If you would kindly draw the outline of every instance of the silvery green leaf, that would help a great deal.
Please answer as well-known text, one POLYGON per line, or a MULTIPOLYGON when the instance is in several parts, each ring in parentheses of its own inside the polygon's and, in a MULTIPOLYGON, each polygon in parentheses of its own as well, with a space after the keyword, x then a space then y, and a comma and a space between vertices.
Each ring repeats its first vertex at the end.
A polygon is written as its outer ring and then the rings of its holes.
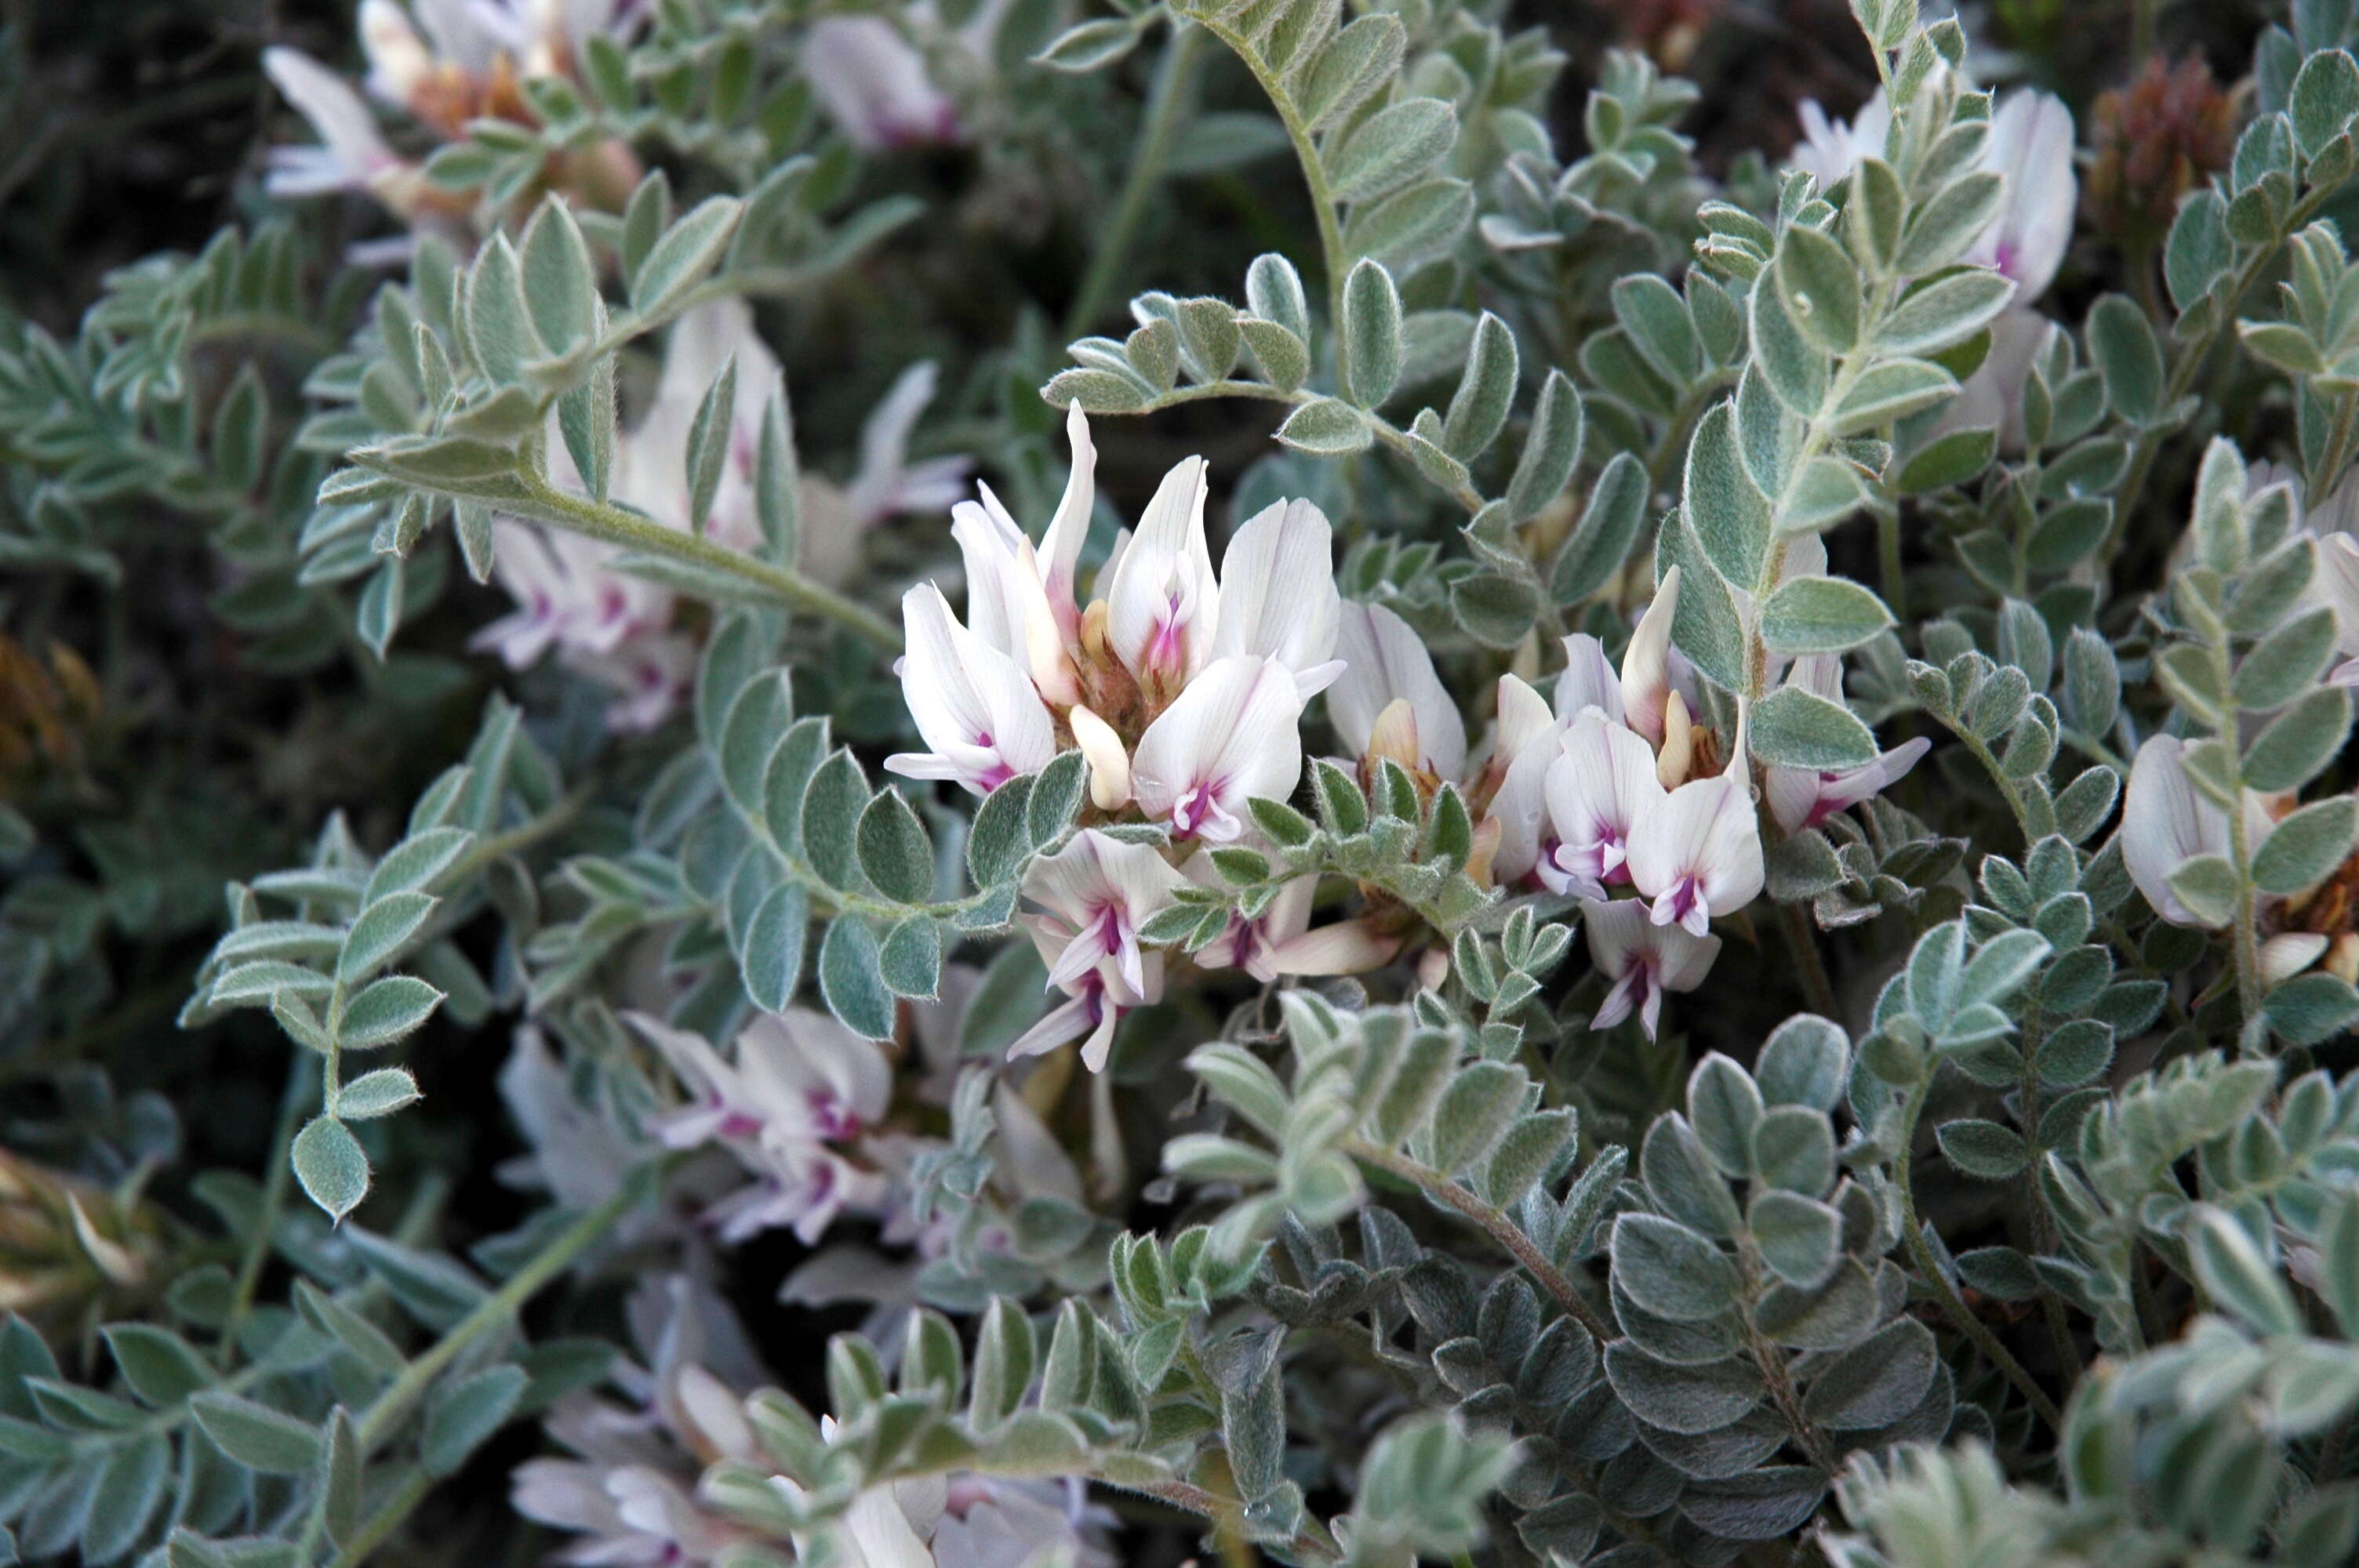
POLYGON ((267 1474, 299 1475, 311 1469, 319 1452, 319 1436, 311 1427, 273 1409, 240 1396, 218 1391, 201 1394, 190 1400, 190 1412, 208 1437, 234 1462, 249 1469, 267 1474))
POLYGON ((1756 287, 1751 291, 1752 310, 1751 335, 1756 363, 1768 388, 1788 411, 1806 419, 1817 417, 1829 390, 1830 373, 1826 353, 1804 336, 1788 313, 1778 288, 1756 287))
POLYGON ((1943 434, 1909 456, 1902 467, 1895 486, 1901 493, 1915 495, 1968 482, 1984 471, 1996 453, 1996 430, 1991 427, 1970 427, 1943 434))
POLYGON ((1831 1113, 1840 1100, 1849 1066, 1849 1041, 1841 1028, 1831 1021, 1810 1014, 1799 1014, 1780 1024, 1765 1043, 1756 1065, 1755 1076, 1765 1100, 1771 1106, 1799 1105, 1831 1113))
POLYGON ((2297 144, 2305 157, 2315 158, 2345 132, 2354 113, 2359 113, 2359 67, 2346 49, 2321 49, 2308 56, 2293 81, 2287 110, 2297 144))
POLYGON ((1434 98, 1409 98, 1389 105, 1353 128, 1338 146, 1321 156, 1335 199, 1348 202, 1367 200, 1393 190, 1426 173, 1448 155, 1458 135, 1457 112, 1449 104, 1434 98))
POLYGON ((2247 745, 2243 761, 2243 781, 2248 787, 2267 794, 2299 789, 2320 773, 2341 751, 2353 721, 2350 689, 2332 686, 2313 690, 2286 708, 2247 745))
POLYGON ((1858 341, 1862 325, 1861 278, 1855 263, 1830 235, 1812 228, 1798 225, 1788 228, 1781 238, 1773 264, 1773 275, 1784 310, 1804 337, 1822 350, 1837 353, 1846 352, 1858 341))
POLYGON ((1515 335, 1498 317, 1485 310, 1477 322, 1464 371, 1444 417, 1440 445, 1460 461, 1471 461, 1491 445, 1506 422, 1517 386, 1518 359, 1515 335))
POLYGON ((1200 378, 1208 382, 1226 379, 1234 366, 1242 343, 1234 306, 1212 297, 1194 297, 1179 302, 1177 324, 1183 353, 1200 378))
POLYGON ((807 892, 800 885, 786 881, 771 891, 762 901, 746 929, 741 971, 748 995, 766 1011, 782 1011, 790 1000, 798 982, 810 916, 807 892))
POLYGON ((934 874, 933 846, 923 824, 900 791, 889 788, 877 792, 860 815, 855 834, 858 861, 871 882, 887 897, 905 903, 923 903, 932 892, 934 874))
POLYGON ((545 198, 524 232, 519 257, 523 290, 539 341, 550 351, 562 355, 591 338, 596 330, 599 308, 596 274, 589 249, 567 203, 554 195, 545 198))
POLYGON ((1835 409, 1832 421, 1838 435, 1856 435, 1869 432, 1947 401, 1958 391, 1958 381, 1942 366, 1926 360, 1900 358, 1879 361, 1855 381, 1835 409))
POLYGON ((2030 1150, 2020 1133, 1999 1123, 1980 1119, 1961 1119, 1939 1125, 1935 1132, 1943 1153, 1952 1166, 1967 1174, 1985 1181, 2010 1181, 2019 1174, 2028 1162, 2030 1150))
MULTIPOLYGON (((1343 349, 1342 378, 1346 395, 1360 407, 1375 409, 1392 392, 1402 365, 1401 302, 1388 272, 1377 263, 1363 259, 1347 275, 1343 298, 1343 316, 1340 333, 1343 349)), ((1290 428, 1307 406, 1286 422, 1290 428)), ((1282 429, 1279 438, 1299 446, 1282 429)))
POLYGON ((2124 295, 2105 295, 2090 312, 2084 336, 2091 362, 2103 376, 2109 402, 2121 417, 2137 426, 2154 423, 2164 412, 2165 370, 2160 346, 2144 312, 2124 295))
POLYGON ((143 1324, 126 1323, 107 1325, 101 1331, 126 1383, 142 1402, 157 1410, 175 1406, 216 1381, 216 1375, 186 1340, 165 1327, 143 1324))
POLYGON ((464 315, 468 338, 477 364, 495 384, 521 380, 525 364, 542 358, 547 351, 535 333, 517 255, 505 234, 495 234, 479 253, 466 277, 464 315))
POLYGON ((1286 392, 1297 391, 1307 379, 1310 369, 1308 348, 1292 331, 1274 322, 1253 317, 1240 317, 1236 322, 1245 347, 1265 380, 1286 392))
POLYGON ((1877 755, 1874 735, 1848 708, 1798 687, 1782 686, 1754 705, 1750 724, 1750 743, 1753 755, 1770 765, 1831 772, 1866 765, 1877 755))
POLYGON ((1741 1284, 1734 1263, 1709 1238, 1676 1222, 1652 1214, 1625 1213, 1615 1221, 1611 1246, 1614 1281, 1645 1310, 1674 1322, 1701 1321, 1716 1317, 1737 1303, 1741 1284))
POLYGON ((345 1049, 372 1049, 394 1043, 420 1027, 444 998, 442 993, 422 979, 399 974, 374 980, 346 1005, 336 1042, 345 1049))
POLYGON ((1245 288, 1250 314, 1278 326, 1307 346, 1310 333, 1308 306, 1299 275, 1286 257, 1272 253, 1257 256, 1247 270, 1245 288))
POLYGON ((2180 863, 2166 879, 2171 890, 2187 910, 2206 925, 2215 927, 2225 926, 2233 919, 2237 897, 2238 879, 2234 866, 2223 855, 2211 854, 2191 858, 2180 863))
POLYGON ((1105 370, 1079 367, 1060 372, 1042 390, 1042 397, 1053 406, 1077 406, 1091 414, 1123 414, 1135 412, 1145 406, 1154 394, 1146 384, 1105 370))
POLYGON ((1769 651, 1782 654, 1840 654, 1864 643, 1893 624, 1889 611, 1874 592, 1843 578, 1796 577, 1782 582, 1762 606, 1758 629, 1769 651))
POLYGON ((789 562, 799 559, 801 530, 801 483, 786 386, 781 377, 766 405, 755 464, 754 496, 756 517, 767 554, 774 561, 789 562))
POLYGON ((2240 659, 2232 680, 2229 694, 2236 706, 2249 713, 2271 713, 2310 689, 2335 653, 2338 630, 2335 611, 2322 603, 2282 622, 2240 659))
POLYGON ((1614 1391, 1634 1414, 1650 1425, 1684 1435, 1699 1435, 1723 1428, 1742 1418, 1759 1402, 1764 1391, 1760 1376, 1748 1363, 1734 1359, 1700 1368, 1673 1367, 1648 1357, 1625 1339, 1607 1346, 1604 1356, 1605 1371, 1614 1391))
POLYGON ((306 1193, 332 1218, 339 1221, 358 1206, 369 1189, 370 1163, 351 1131, 331 1117, 320 1117, 308 1123, 296 1137, 290 1150, 291 1164, 306 1193))
POLYGON ((1702 351, 1687 303, 1666 281, 1651 274, 1637 274, 1616 280, 1611 291, 1612 307, 1632 346, 1664 380, 1674 386, 1683 386, 1701 373, 1702 351))
POLYGON ((388 560, 372 576, 360 599, 354 615, 354 632, 379 661, 383 661, 402 618, 405 594, 405 576, 399 560, 388 560))
POLYGON ((1985 268, 1969 267, 1924 286, 1907 295, 1879 326, 1875 344, 1882 352, 1919 357, 1935 354, 1964 341, 1993 320, 2014 297, 2015 286, 2004 274, 1985 268))
POLYGON ((2329 875, 2348 855, 2354 837, 2359 837, 2359 802, 2348 795, 2339 795, 2308 806, 2279 820, 2253 857, 2254 881, 2264 892, 2289 896, 2307 891, 2329 875))
POLYGON ((1375 200, 1355 206, 1343 232, 1345 253, 1355 257, 1370 258, 1406 270, 1450 248, 1473 222, 1476 201, 1471 186, 1462 179, 1439 178, 1421 180, 1375 200))
POLYGON ((2304 1333, 2303 1313, 2279 1276, 2279 1269, 2234 1217, 2206 1204, 2196 1208, 2186 1241, 2196 1274, 2213 1302, 2264 1336, 2291 1336, 2304 1333))
POLYGON ((1769 501, 1755 487, 1739 453, 1734 402, 1723 400, 1707 412, 1698 423, 1688 449, 1683 484, 1685 514, 1707 557, 1727 581, 1742 586, 1753 585, 1762 575, 1770 533, 1769 501))
POLYGON ((1712 1537, 1732 1541, 1771 1541, 1803 1528, 1828 1491, 1827 1476, 1813 1465, 1770 1465, 1742 1476, 1690 1487, 1680 1498, 1680 1514, 1712 1537))
POLYGON ((336 1094, 332 1109, 338 1118, 350 1120, 372 1119, 406 1108, 420 1098, 415 1080, 405 1068, 388 1067, 368 1072, 342 1086, 336 1094))
POLYGON ((1304 124, 1314 131, 1349 113, 1382 86, 1397 70, 1406 48, 1406 30, 1398 18, 1380 12, 1359 16, 1339 31, 1305 61, 1297 66, 1296 109, 1304 124))
POLYGON ((896 1006, 893 993, 882 978, 877 938, 863 918, 843 914, 832 923, 822 942, 819 963, 821 995, 835 1016, 853 1032, 873 1040, 889 1039, 894 1032, 896 1006))
POLYGON ((1935 273, 1961 259, 1998 213, 2005 193, 2005 179, 1995 172, 1979 169, 1961 175, 1940 189, 1911 214, 1894 268, 1903 276, 1920 276, 1935 273))
POLYGON ((1640 1173, 1648 1194, 1663 1213, 1690 1228, 1713 1237, 1733 1237, 1741 1227, 1741 1216, 1734 1199, 1686 1118, 1675 1110, 1656 1119, 1640 1147, 1640 1173))
MULTIPOLYGON (((1541 390, 1525 443, 1505 496, 1512 517, 1519 523, 1538 514, 1565 488, 1579 460, 1584 429, 1583 409, 1577 389, 1561 372, 1551 368, 1541 390)), ((1639 486, 1629 510, 1634 517, 1643 514, 1646 494, 1643 466, 1637 471, 1639 486)), ((1566 599, 1560 593, 1560 602, 1575 602, 1595 589, 1593 585, 1566 599)), ((1589 503, 1596 507, 1598 492, 1606 484, 1602 474, 1589 503)), ((1605 474, 1614 474, 1614 464, 1609 460, 1605 474)), ((1620 487, 1631 482, 1625 476, 1615 481, 1620 487)))
POLYGON ((1752 1137, 1764 1109, 1761 1093, 1745 1070, 1726 1055, 1714 1052, 1707 1054, 1690 1076, 1687 1087, 1689 1116, 1697 1139, 1723 1176, 1743 1178, 1750 1171, 1752 1137))
POLYGON ((2264 999, 2264 1011, 2270 1031, 2283 1043, 2298 1045, 2314 1044, 2336 1035, 2359 1018, 2359 990, 2335 975, 2313 969, 2274 987, 2264 999))
POLYGON ((1357 409, 1336 398, 1321 398, 1298 406, 1276 431, 1276 439, 1290 449, 1317 456, 1342 456, 1365 449, 1373 441, 1373 431, 1357 409))
POLYGON ((1079 74, 1099 70, 1125 57, 1136 46, 1143 33, 1140 18, 1099 16, 1065 29, 1031 58, 1033 61, 1063 72, 1079 74))
POLYGON ((440 901, 429 894, 403 890, 378 897, 363 909, 345 935, 337 961, 337 979, 346 982, 361 981, 388 961, 410 939, 440 901))
POLYGON ((1447 1175, 1453 1175, 1485 1157, 1523 1109, 1529 1081, 1518 1068, 1496 1062, 1473 1062, 1454 1076, 1435 1105, 1430 1120, 1431 1164, 1447 1175))
POLYGON ((735 197, 712 196, 662 232, 629 279, 631 304, 642 318, 658 318, 707 274, 723 254, 742 211, 742 204, 735 197))
POLYGON ((441 1391, 429 1402, 420 1449, 421 1461, 429 1474, 442 1477, 455 1474, 476 1449, 507 1421, 524 1392, 527 1378, 522 1368, 512 1364, 491 1367, 463 1379, 441 1391))
POLYGON ((736 395, 737 366, 734 352, 700 402, 690 423, 686 448, 686 478, 690 504, 687 520, 691 534, 705 534, 723 472, 730 454, 736 395))
POLYGON ((1178 332, 1170 320, 1157 317, 1133 330, 1124 342, 1124 356, 1128 366, 1159 393, 1169 392, 1175 384, 1180 363, 1180 343, 1178 332))
POLYGON ((900 921, 888 931, 878 953, 878 971, 886 987, 898 996, 919 1001, 936 1000, 939 991, 943 944, 940 929, 931 916, 918 913, 900 921))
POLYGON ((1681 589, 1673 625, 1673 643, 1708 677, 1731 691, 1744 688, 1745 656, 1744 626, 1729 587, 1705 553, 1682 509, 1672 514, 1657 535, 1657 581, 1674 564, 1683 568, 1681 589))
POLYGON ((1938 1363, 1938 1346, 1930 1331, 1912 1318, 1900 1318, 1821 1369, 1804 1394, 1803 1414, 1814 1423, 1837 1431, 1868 1430, 1890 1424, 1914 1409, 1933 1380, 1938 1363))

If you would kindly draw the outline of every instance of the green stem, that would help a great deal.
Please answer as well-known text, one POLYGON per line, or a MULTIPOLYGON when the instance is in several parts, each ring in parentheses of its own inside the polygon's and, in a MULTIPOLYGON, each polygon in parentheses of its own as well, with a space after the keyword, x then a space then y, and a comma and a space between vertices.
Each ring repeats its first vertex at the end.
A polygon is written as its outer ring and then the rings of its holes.
POLYGON ((1908 617, 1905 572, 1903 563, 1900 521, 1898 510, 1895 508, 1879 514, 1876 520, 1883 595, 1895 621, 1905 622, 1908 617))
POLYGON ((1065 335, 1069 340, 1085 335, 1114 293, 1137 229, 1158 184, 1201 62, 1207 32, 1176 16, 1141 122, 1123 189, 1066 318, 1065 335))
POLYGON ((422 1465, 411 1466, 381 1508, 355 1530, 332 1562, 331 1568, 359 1568, 399 1527, 431 1491, 437 1478, 422 1465))
POLYGON ((238 1331, 255 1303, 262 1273, 269 1256, 277 1223, 287 1206, 291 1182, 290 1147, 312 1097, 312 1065, 309 1053, 298 1050, 290 1063, 253 1233, 246 1239, 229 1309, 221 1331, 217 1352, 224 1369, 233 1364, 238 1353, 238 1331))
MULTIPOLYGON (((1783 1351, 1751 1327, 1749 1308, 1743 1314, 1742 1335, 1749 1355, 1763 1378, 1771 1399, 1793 1437, 1814 1465, 1831 1476, 1840 1466, 1840 1460, 1823 1433, 1806 1416, 1783 1351)), ((1748 1297, 1756 1299, 1760 1289, 1758 1260, 1751 1255, 1751 1243, 1745 1242, 1740 1261, 1748 1297)))
POLYGON ((1419 1188, 1429 1196, 1476 1224, 1523 1266, 1558 1303, 1602 1343, 1619 1336, 1571 1282, 1508 1217, 1438 1171, 1357 1136, 1344 1138, 1341 1147, 1350 1157, 1385 1171, 1419 1188))
POLYGON ((2030 816, 2027 801, 2017 783, 2007 775, 2000 760, 1984 741, 1962 720, 1936 714, 1935 719, 1960 741, 1983 767, 2006 801, 2022 833, 2027 849, 2045 835, 2036 827, 2030 816))
MULTIPOLYGON (((2236 874, 2237 892, 2233 931, 2233 949, 2241 1018, 2248 1033, 2261 1014, 2263 987, 2260 970, 2257 931, 2257 892, 2251 866, 2254 850, 2246 811, 2241 809, 2228 811, 2230 857, 2236 874)), ((2232 799, 2244 801, 2240 741, 2233 705, 2221 728, 2219 743, 2226 759, 2232 799)), ((2215 622, 2215 633, 2210 643, 2216 689, 2224 693, 2234 691, 2234 661, 2231 637, 2224 625, 2215 622)))
POLYGON ((1786 903, 1779 906, 1784 933, 1799 971, 1808 1002, 1821 1016, 1839 1021, 1839 1002, 1808 917, 1800 903, 1786 903))
POLYGON ((715 544, 704 537, 671 527, 625 508, 560 490, 534 472, 516 475, 525 491, 523 498, 502 502, 504 509, 560 526, 592 538, 734 577, 789 607, 835 622, 889 652, 898 653, 903 643, 898 630, 873 611, 784 567, 715 544))
POLYGON ((1988 1328, 1966 1308, 1945 1276, 1924 1238, 1913 1191, 1913 1147, 1917 1128, 1933 1077, 1930 1069, 1910 1090, 1902 1112, 1893 1180, 1899 1198, 1904 1242, 1932 1295, 1952 1325, 2001 1371, 2051 1429, 2060 1431, 2061 1414, 2055 1402, 1988 1328))
POLYGON ((372 1402, 357 1424, 355 1438, 364 1456, 392 1435, 417 1400, 476 1339, 495 1329, 506 1327, 527 1302, 568 1268, 644 1196, 640 1184, 627 1178, 613 1195, 578 1216, 498 1289, 485 1298, 423 1354, 412 1360, 372 1402))
MULTIPOLYGON (((2018 1082, 2019 1122, 2028 1141, 2038 1149, 2043 1095, 2036 1060, 2045 1029, 2040 1000, 2036 995, 2027 1006, 2020 1034, 2022 1067, 2018 1082)), ((2042 1278, 2040 1288, 2042 1312, 2061 1368, 2075 1381, 2084 1369, 2061 1296, 2042 1278)), ((2050 1254, 2059 1243, 2049 1213, 2036 1184, 2025 1183, 2017 1191, 2028 1214, 2029 1237, 2036 1253, 2050 1254)))
POLYGON ((1337 214, 1337 201, 1314 141, 1312 128, 1301 117, 1278 75, 1273 74, 1251 41, 1223 22, 1204 16, 1199 23, 1232 51, 1246 68, 1274 109, 1292 145, 1311 199, 1327 278, 1331 323, 1340 331, 1343 287, 1348 263, 1337 214))

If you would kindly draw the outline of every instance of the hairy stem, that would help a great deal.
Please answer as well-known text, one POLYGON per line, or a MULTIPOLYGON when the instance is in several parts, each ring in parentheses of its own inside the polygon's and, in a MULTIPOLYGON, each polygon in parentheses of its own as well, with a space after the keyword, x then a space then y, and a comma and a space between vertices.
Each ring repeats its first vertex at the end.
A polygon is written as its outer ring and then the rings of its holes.
POLYGON ((1893 1179, 1900 1202, 1903 1238, 1910 1256, 1945 1315, 2007 1379, 2051 1429, 2060 1431, 2061 1414, 2056 1403, 1990 1330, 1964 1306, 1925 1240, 1913 1191, 1913 1147, 1917 1128, 1933 1076, 1929 1070, 1909 1092, 1902 1114, 1893 1179))
POLYGON ((1476 1224, 1517 1261, 1569 1313, 1581 1322, 1601 1344, 1618 1336, 1618 1331, 1606 1323, 1567 1276, 1559 1271, 1511 1218, 1438 1171, 1354 1135, 1344 1140, 1341 1148, 1352 1158, 1388 1173, 1419 1188, 1429 1196, 1476 1224))
POLYGON ((1201 67, 1207 33, 1203 28, 1175 17, 1136 140, 1123 190, 1068 313, 1064 333, 1068 339, 1082 336, 1106 308, 1150 200, 1164 173, 1170 147, 1201 67))
POLYGON ((1800 903, 1788 903, 1779 905, 1783 931, 1799 968, 1806 996, 1811 1008, 1822 1017, 1839 1021, 1839 1001, 1816 941, 1810 922, 1800 903))
POLYGON ((739 579, 763 597, 842 625, 887 652, 897 653, 903 644, 898 630, 875 611, 788 568, 724 546, 616 505, 559 490, 536 473, 518 474, 526 492, 521 499, 503 502, 503 508, 613 545, 666 557, 739 579))

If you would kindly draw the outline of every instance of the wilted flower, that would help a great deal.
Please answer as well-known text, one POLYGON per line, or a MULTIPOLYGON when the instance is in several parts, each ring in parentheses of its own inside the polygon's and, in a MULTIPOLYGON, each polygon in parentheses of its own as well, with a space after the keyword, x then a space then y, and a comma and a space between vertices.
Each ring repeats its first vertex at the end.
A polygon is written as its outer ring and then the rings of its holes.
POLYGON ((1011 1056, 1042 1053, 1086 1033, 1082 1059, 1092 1071, 1103 1069, 1111 1047, 1114 1027, 1125 1010, 1160 999, 1163 977, 1161 954, 1141 948, 1136 933, 1153 914, 1169 903, 1187 881, 1151 846, 1124 843, 1094 829, 1084 829, 1057 854, 1034 860, 1025 881, 1023 893, 1043 911, 1025 917, 1025 925, 1049 968, 1049 981, 1071 999, 1041 1020, 1009 1049, 1011 1056))
POLYGON ((690 1104, 662 1118, 653 1129, 666 1145, 685 1150, 716 1141, 732 1150, 756 1177, 756 1183, 717 1204, 710 1213, 724 1238, 734 1240, 771 1227, 791 1227, 806 1243, 815 1240, 847 1206, 873 1209, 885 1194, 881 1177, 844 1158, 839 1150, 853 1143, 882 1117, 891 1096, 891 1071, 879 1048, 824 1014, 799 1009, 757 1016, 738 1037, 732 1063, 700 1035, 636 1012, 629 1020, 663 1055, 692 1097, 690 1104))
POLYGON ((2234 143, 2235 110, 2201 50, 2191 48, 2174 70, 2158 53, 2149 58, 2129 87, 2111 90, 2098 96, 2093 111, 2093 152, 2086 206, 2091 222, 2107 235, 2135 247, 2150 247, 2169 232, 2181 196, 2229 165, 2234 143))
POLYGON ((1585 902, 1582 909, 1593 964, 1613 985, 1591 1022, 1593 1029, 1608 1029, 1636 1012, 1649 1040, 1657 1037, 1663 997, 1669 991, 1693 991, 1707 976, 1722 946, 1721 938, 1677 925, 1665 925, 1637 899, 1605 903, 1585 902))
MULTIPOLYGON (((2231 849, 2231 825, 2226 811, 2201 794, 2185 769, 2183 742, 2174 736, 2158 735, 2147 740, 2135 756, 2125 793, 2120 830, 2125 866, 2141 893, 2162 919, 2180 925, 2218 928, 2225 921, 2204 918, 2188 907, 2170 886, 2169 879, 2184 862, 2201 856, 2225 856, 2231 849)), ((2256 850, 2272 825, 2259 798, 2247 791, 2245 802, 2249 850, 2256 850)))

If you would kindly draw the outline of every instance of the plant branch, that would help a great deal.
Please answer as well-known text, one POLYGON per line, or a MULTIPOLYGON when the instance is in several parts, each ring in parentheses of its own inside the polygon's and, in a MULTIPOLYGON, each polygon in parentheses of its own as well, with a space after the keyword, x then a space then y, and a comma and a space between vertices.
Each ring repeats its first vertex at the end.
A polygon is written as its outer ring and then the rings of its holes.
POLYGON ((1945 1315, 2010 1381, 2051 1430, 2061 1431, 2061 1413, 2055 1402, 1990 1330, 1964 1306, 1925 1240, 1913 1191, 1913 1147, 1917 1128, 1934 1074, 1930 1067, 1911 1088, 1902 1112, 1893 1178, 1900 1203, 1903 1238, 1908 1252, 1945 1315))
POLYGON ((522 472, 516 476, 524 487, 523 498, 503 503, 504 508, 625 548, 660 556, 736 579, 768 598, 844 626, 887 652, 899 653, 903 641, 897 629, 873 611, 787 568, 723 546, 701 536, 668 526, 636 512, 557 489, 537 473, 522 472))
POLYGON ((1618 1331, 1606 1323, 1571 1281, 1507 1216, 1436 1170, 1357 1136, 1344 1138, 1341 1147, 1350 1157, 1385 1171, 1419 1188, 1430 1197, 1460 1214, 1484 1229, 1602 1344, 1618 1336, 1618 1331))

